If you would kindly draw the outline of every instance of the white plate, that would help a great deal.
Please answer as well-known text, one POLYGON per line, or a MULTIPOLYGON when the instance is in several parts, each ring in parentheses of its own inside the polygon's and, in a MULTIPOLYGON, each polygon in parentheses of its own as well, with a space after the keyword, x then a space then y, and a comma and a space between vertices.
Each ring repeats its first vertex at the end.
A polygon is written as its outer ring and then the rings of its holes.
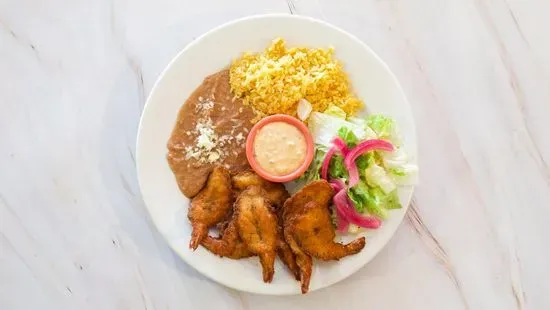
MULTIPOLYGON (((327 23, 309 18, 287 15, 264 15, 244 18, 215 28, 191 43, 176 56, 163 72, 154 86, 143 111, 137 138, 137 170, 142 195, 154 223, 170 245, 181 258, 204 275, 224 285, 238 290, 256 293, 277 295, 300 294, 300 286, 278 261, 273 282, 269 284, 263 283, 258 258, 235 260, 219 258, 200 247, 193 253, 188 247, 191 229, 186 216, 189 202, 180 191, 165 158, 167 152, 166 145, 176 120, 179 109, 193 90, 201 84, 203 78, 228 66, 232 60, 246 51, 260 51, 266 48, 275 37, 283 37, 289 46, 334 47, 336 57, 343 62, 352 82, 356 94, 365 101, 368 112, 382 112, 397 118, 407 150, 415 159, 416 155, 416 139, 413 118, 408 103, 398 82, 387 66, 370 48, 353 36, 327 23)), ((373 258, 390 239, 401 222, 407 207, 390 213, 390 217, 378 230, 367 233, 367 245, 359 254, 347 257, 337 262, 315 262, 310 287, 311 292, 342 280, 355 272, 373 258)), ((400 196, 403 206, 408 206, 413 190, 409 188, 400 190, 400 196)))

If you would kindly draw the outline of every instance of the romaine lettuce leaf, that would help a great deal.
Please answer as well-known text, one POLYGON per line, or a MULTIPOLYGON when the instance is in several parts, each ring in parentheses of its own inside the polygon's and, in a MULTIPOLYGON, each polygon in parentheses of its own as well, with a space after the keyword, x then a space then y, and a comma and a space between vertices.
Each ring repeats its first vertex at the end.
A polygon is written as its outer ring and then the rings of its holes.
POLYGON ((359 140, 352 130, 347 127, 341 127, 338 131, 337 133, 339 137, 343 139, 346 144, 350 149, 354 147, 359 141, 359 140))
POLYGON ((386 195, 385 202, 384 204, 386 209, 401 209, 402 207, 401 203, 400 202, 397 189, 386 195))
POLYGON ((363 201, 363 197, 360 197, 362 196, 353 189, 355 188, 349 188, 348 191, 348 196, 353 203, 354 206, 356 210, 360 213, 364 213, 366 210, 366 205, 363 201))
POLYGON ((343 156, 339 155, 334 155, 331 160, 328 173, 331 178, 341 178, 348 179, 349 175, 347 170, 344 164, 344 160, 343 156))
POLYGON ((397 133, 397 128, 395 120, 387 116, 380 114, 375 114, 367 116, 367 123, 370 128, 377 134, 378 138, 388 140, 392 142, 395 146, 399 146, 401 141, 399 136, 397 133))
POLYGON ((368 152, 359 156, 355 161, 361 177, 365 178, 365 170, 371 165, 376 163, 377 152, 368 152))
POLYGON ((331 104, 323 113, 328 115, 332 116, 345 120, 347 116, 344 110, 336 106, 331 104))
POLYGON ((363 182, 360 182, 352 188, 348 189, 348 195, 353 203, 357 211, 361 213, 367 212, 372 215, 375 215, 383 219, 388 218, 388 210, 393 209, 398 209, 402 208, 399 199, 397 189, 394 190, 388 194, 384 193, 379 187, 371 187, 363 182))
POLYGON ((385 153, 383 157, 383 164, 392 179, 399 185, 415 185, 418 181, 418 167, 415 165, 410 163, 409 164, 410 160, 402 148, 397 148, 394 152, 390 153, 385 153))
POLYGON ((388 168, 388 173, 389 171, 390 176, 396 184, 401 185, 414 185, 418 183, 418 166, 411 164, 406 164, 398 168, 388 168))
POLYGON ((387 219, 388 213, 384 207, 385 197, 386 196, 383 192, 376 188, 371 188, 363 182, 359 182, 356 186, 348 190, 348 194, 353 202, 358 212, 365 213, 365 211, 370 214, 375 215, 383 219, 387 219))
POLYGON ((323 113, 313 112, 310 116, 308 122, 308 126, 315 143, 329 147, 331 146, 331 142, 338 134, 339 128, 345 127, 352 131, 359 140, 363 140, 366 136, 366 132, 364 128, 360 126, 337 117, 323 113))
POLYGON ((308 183, 320 179, 320 169, 326 153, 327 149, 322 146, 315 146, 315 152, 314 157, 310 165, 306 171, 298 180, 308 183))
POLYGON ((371 163, 364 171, 364 176, 366 181, 369 186, 374 187, 379 187, 387 194, 391 192, 396 189, 396 185, 394 181, 389 176, 386 172, 384 168, 375 163, 371 163))
POLYGON ((378 137, 375 131, 370 128, 366 119, 355 117, 351 117, 347 119, 347 121, 356 125, 359 126, 365 130, 365 137, 362 139, 377 139, 378 137))

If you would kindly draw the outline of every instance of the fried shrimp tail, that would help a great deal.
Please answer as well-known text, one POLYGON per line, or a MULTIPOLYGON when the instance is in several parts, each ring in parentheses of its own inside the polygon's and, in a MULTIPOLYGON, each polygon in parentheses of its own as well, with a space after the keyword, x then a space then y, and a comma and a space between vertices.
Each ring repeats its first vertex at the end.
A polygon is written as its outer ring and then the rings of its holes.
POLYGON ((232 192, 230 175, 228 170, 221 166, 214 168, 208 178, 206 185, 192 200, 188 213, 188 217, 192 226, 192 232, 189 247, 195 250, 208 233, 208 229, 226 218, 231 211, 232 199, 233 199, 232 192))
POLYGON ((277 247, 277 253, 279 257, 284 264, 288 269, 297 281, 300 281, 300 271, 299 267, 296 262, 296 257, 289 245, 286 241, 284 235, 283 227, 282 208, 277 211, 278 224, 277 247))
POLYGON ((311 256, 310 256, 303 251, 292 237, 291 231, 285 233, 285 238, 290 248, 295 255, 295 259, 299 272, 299 279, 301 283, 301 290, 302 294, 307 293, 309 289, 309 285, 311 277, 313 264, 311 256))
POLYGON ((208 232, 208 227, 202 223, 193 223, 192 226, 192 231, 189 246, 190 249, 195 250, 203 239, 207 236, 208 232))
POLYGON ((299 267, 296 262, 296 257, 289 246, 284 239, 284 237, 281 233, 281 235, 277 241, 277 253, 279 257, 292 274, 296 280, 300 281, 300 271, 299 267))
POLYGON ((273 280, 274 274, 274 268, 275 258, 276 256, 271 253, 267 252, 262 252, 258 255, 262 266, 262 270, 263 280, 265 283, 269 283, 273 280))
POLYGON ((237 244, 239 238, 237 229, 235 221, 231 220, 219 238, 214 238, 210 236, 203 239, 201 244, 208 250, 213 253, 220 256, 225 257, 230 256, 234 251, 237 244))
POLYGON ((307 185, 291 197, 285 201, 283 208, 280 212, 283 224, 283 230, 284 238, 286 242, 295 256, 296 264, 298 268, 299 279, 301 283, 301 292, 304 294, 308 292, 312 273, 313 263, 312 257, 301 248, 294 236, 294 224, 295 218, 304 212, 305 206, 308 202, 315 201, 326 206, 328 206, 334 192, 327 181, 321 180, 315 181, 307 185))
POLYGON ((294 216, 289 224, 289 233, 304 252, 316 258, 323 260, 338 260, 346 256, 356 254, 364 248, 366 238, 362 237, 345 245, 333 241, 335 237, 334 227, 332 225, 329 212, 326 206, 322 206, 313 201, 307 204, 301 213, 294 216))
POLYGON ((264 282, 272 282, 274 271, 274 262, 277 248, 278 222, 277 216, 268 201, 264 198, 265 193, 259 186, 250 186, 240 194, 235 204, 235 218, 241 240, 245 243, 249 251, 259 256, 262 266, 264 282))
POLYGON ((239 259, 254 256, 254 254, 249 251, 247 247, 240 238, 238 234, 237 228, 234 220, 231 220, 228 224, 226 228, 222 231, 222 235, 218 238, 208 236, 202 241, 201 245, 214 254, 223 257, 234 259, 239 259))
MULTIPOLYGON (((265 197, 275 210, 276 213, 282 208, 283 204, 289 196, 288 192, 283 184, 270 182, 263 179, 254 172, 252 171, 244 171, 233 176, 232 181, 234 189, 239 193, 251 186, 259 186, 265 193, 265 197)), ((278 215, 277 254, 293 275, 298 280, 300 279, 298 266, 296 264, 295 257, 290 248, 285 242, 282 230, 282 220, 278 215)))
POLYGON ((325 180, 318 180, 310 183, 295 194, 284 203, 283 212, 283 217, 284 237, 296 257, 296 262, 299 268, 302 293, 308 292, 312 269, 312 257, 322 260, 337 260, 349 255, 356 254, 364 248, 365 244, 365 238, 361 237, 345 245, 334 241, 335 235, 335 231, 330 216, 329 205, 334 193, 330 185, 325 180))

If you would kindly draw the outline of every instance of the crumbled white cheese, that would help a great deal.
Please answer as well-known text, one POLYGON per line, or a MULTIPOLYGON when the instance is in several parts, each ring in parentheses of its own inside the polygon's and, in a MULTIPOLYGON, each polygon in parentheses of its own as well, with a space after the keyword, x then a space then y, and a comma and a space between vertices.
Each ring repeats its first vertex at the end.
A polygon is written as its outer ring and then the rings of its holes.
POLYGON ((195 107, 195 110, 198 112, 204 112, 208 111, 212 109, 214 105, 214 103, 211 99, 207 98, 204 98, 200 96, 199 95, 198 102, 195 107))
POLYGON ((211 119, 209 119, 204 122, 199 122, 196 127, 199 134, 197 138, 197 146, 204 149, 208 151, 212 150, 216 145, 217 135, 214 131, 211 119))
MULTIPOLYGON (((194 144, 185 147, 185 158, 188 159, 192 158, 202 163, 214 163, 223 161, 227 156, 237 156, 238 152, 234 150, 230 152, 231 149, 243 147, 243 142, 246 138, 247 128, 243 128, 243 121, 238 119, 231 119, 232 124, 230 133, 220 136, 215 132, 216 127, 210 118, 208 113, 214 106, 214 95, 210 95, 208 99, 199 95, 195 108, 198 118, 195 132, 188 131, 184 133, 188 136, 195 136, 194 144)), ((227 110, 226 107, 219 108, 223 111, 227 110)), ((240 112, 243 112, 241 107, 240 112)))
POLYGON ((242 133, 243 132, 239 133, 236 137, 235 136, 237 143, 241 143, 245 138, 242 133))
POLYGON ((194 158, 202 162, 214 162, 218 160, 221 156, 216 152, 211 151, 217 146, 218 142, 218 137, 214 130, 211 119, 207 119, 199 119, 196 127, 198 134, 196 141, 196 146, 191 148, 189 145, 186 149, 186 158, 194 158))
POLYGON ((208 160, 209 162, 213 162, 217 161, 220 157, 219 153, 215 152, 213 152, 209 154, 208 160))

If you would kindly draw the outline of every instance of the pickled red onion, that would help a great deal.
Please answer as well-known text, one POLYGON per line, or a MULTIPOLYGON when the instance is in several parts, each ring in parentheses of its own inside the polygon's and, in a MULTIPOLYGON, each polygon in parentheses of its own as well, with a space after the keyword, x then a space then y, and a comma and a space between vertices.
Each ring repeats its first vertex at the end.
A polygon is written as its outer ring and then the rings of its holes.
POLYGON ((333 145, 337 147, 340 151, 344 157, 348 154, 349 150, 345 142, 341 137, 337 136, 332 141, 333 145))
POLYGON ((348 231, 349 226, 349 222, 348 222, 341 216, 340 216, 337 211, 337 231, 343 233, 348 231))
POLYGON ((367 140, 360 143, 358 145, 348 152, 344 159, 344 164, 349 173, 349 186, 352 187, 358 183, 359 179, 359 175, 355 161, 360 155, 369 151, 376 150, 382 150, 391 152, 395 149, 392 144, 384 140, 376 139, 370 139, 372 140, 367 140))
MULTIPOLYGON (((344 188, 337 193, 333 198, 333 201, 336 207, 337 216, 343 220, 348 223, 354 224, 361 227, 374 229, 379 228, 381 224, 381 220, 376 217, 372 216, 364 216, 358 213, 354 208, 351 201, 349 199, 347 193, 347 189, 344 188)), ((342 229, 341 225, 338 230, 342 229)), ((340 221, 337 223, 340 225, 340 221)))
POLYGON ((328 174, 328 170, 331 158, 337 150, 338 149, 334 146, 329 149, 329 150, 326 154, 322 164, 321 171, 321 178, 327 180, 328 174))
POLYGON ((349 149, 343 139, 337 136, 332 141, 333 145, 326 154, 322 164, 321 171, 321 178, 328 180, 328 168, 329 170, 330 161, 332 157, 336 151, 340 151, 342 153, 343 157, 346 157, 349 151, 349 149))
POLYGON ((339 192, 340 191, 346 187, 345 182, 340 179, 333 179, 329 181, 330 185, 331 185, 335 192, 339 192))

